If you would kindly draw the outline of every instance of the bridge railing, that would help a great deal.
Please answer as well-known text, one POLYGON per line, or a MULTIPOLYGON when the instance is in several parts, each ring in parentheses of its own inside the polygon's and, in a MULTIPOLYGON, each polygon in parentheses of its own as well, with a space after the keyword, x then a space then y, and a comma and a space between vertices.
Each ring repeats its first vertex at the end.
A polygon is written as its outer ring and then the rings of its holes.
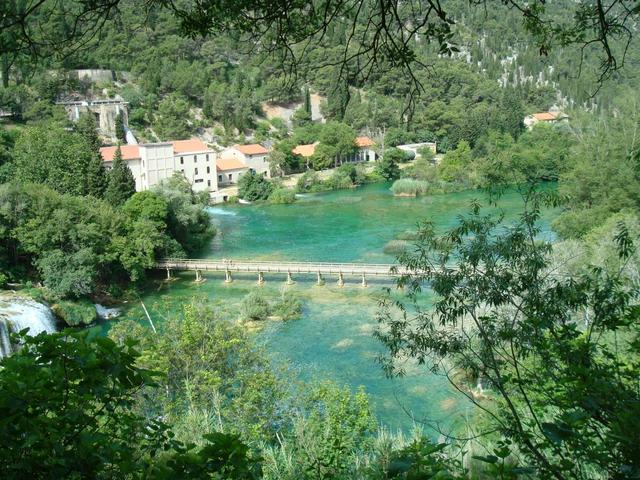
POLYGON ((355 263, 323 262, 312 261, 308 262, 286 261, 270 261, 230 259, 194 259, 172 258, 163 258, 156 262, 157 266, 162 267, 176 265, 192 265, 196 264, 227 265, 231 266, 247 264, 253 265, 276 266, 294 266, 307 267, 314 265, 325 267, 344 268, 361 268, 365 267, 380 268, 387 268, 398 267, 397 265, 391 264, 355 263))

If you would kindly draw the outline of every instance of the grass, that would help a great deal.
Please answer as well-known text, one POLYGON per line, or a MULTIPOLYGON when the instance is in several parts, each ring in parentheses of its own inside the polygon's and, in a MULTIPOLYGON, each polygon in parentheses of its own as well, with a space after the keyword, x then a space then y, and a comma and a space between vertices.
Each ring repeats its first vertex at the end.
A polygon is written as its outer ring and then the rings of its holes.
POLYGON ((403 178, 395 181, 391 187, 393 194, 397 196, 417 196, 426 194, 429 190, 430 184, 426 181, 407 178, 403 178))

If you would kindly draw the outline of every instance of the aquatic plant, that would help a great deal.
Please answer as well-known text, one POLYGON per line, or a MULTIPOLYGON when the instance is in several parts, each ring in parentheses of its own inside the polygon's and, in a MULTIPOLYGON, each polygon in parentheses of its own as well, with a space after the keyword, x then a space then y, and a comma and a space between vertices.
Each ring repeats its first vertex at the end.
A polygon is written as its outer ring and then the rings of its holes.
POLYGON ((426 181, 404 178, 395 181, 391 187, 393 194, 397 196, 416 196, 426 194, 429 190, 430 184, 426 181))

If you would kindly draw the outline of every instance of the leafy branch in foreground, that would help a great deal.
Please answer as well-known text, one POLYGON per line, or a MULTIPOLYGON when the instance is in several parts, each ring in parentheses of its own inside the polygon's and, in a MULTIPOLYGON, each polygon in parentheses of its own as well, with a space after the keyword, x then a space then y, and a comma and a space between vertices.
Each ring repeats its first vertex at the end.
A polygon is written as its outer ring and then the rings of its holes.
POLYGON ((145 418, 137 412, 136 404, 145 386, 154 385, 157 375, 136 365, 137 353, 131 340, 121 347, 108 338, 91 338, 88 332, 67 331, 62 333, 29 337, 24 330, 18 337, 23 346, 18 353, 0 360, 0 466, 4 478, 220 478, 245 479, 258 478, 259 464, 249 456, 249 449, 235 436, 215 432, 204 436, 206 442, 199 448, 176 441, 172 432, 162 420, 145 418))
POLYGON ((636 440, 640 424, 640 342, 638 290, 619 273, 634 250, 634 240, 623 226, 615 238, 620 268, 614 274, 593 266, 573 278, 557 273, 562 266, 551 263, 552 244, 540 240, 539 213, 549 198, 533 189, 525 192, 525 211, 514 225, 505 224, 500 217, 484 214, 476 202, 468 215, 460 216, 458 225, 444 235, 437 235, 431 223, 421 225, 415 251, 403 255, 399 262, 413 272, 401 278, 398 285, 408 287, 407 300, 395 303, 387 299, 381 305, 377 335, 389 350, 381 360, 389 375, 403 375, 399 360, 414 359, 420 364, 446 374, 454 386, 480 408, 489 425, 500 433, 501 452, 520 467, 529 468, 541 478, 570 479, 605 478, 632 479, 640 473, 640 446, 636 440), (467 371, 489 388, 490 400, 480 400, 454 372, 467 371), (436 296, 432 306, 426 309, 418 305, 426 283, 436 296))

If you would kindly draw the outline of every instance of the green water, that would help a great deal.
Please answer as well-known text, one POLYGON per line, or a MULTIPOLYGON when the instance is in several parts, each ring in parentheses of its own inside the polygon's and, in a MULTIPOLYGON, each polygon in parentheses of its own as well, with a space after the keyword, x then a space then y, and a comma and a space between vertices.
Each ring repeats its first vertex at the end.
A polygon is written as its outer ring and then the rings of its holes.
MULTIPOLYGON (((409 428, 413 422, 411 414, 419 421, 439 422, 449 428, 465 414, 467 403, 455 393, 444 378, 409 365, 405 378, 388 380, 374 360, 383 350, 371 334, 375 327, 376 296, 388 282, 372 280, 366 289, 359 286, 360 278, 346 278, 345 288, 338 288, 334 278, 326 278, 326 286, 315 286, 315 278, 300 276, 292 287, 285 287, 283 276, 265 275, 266 285, 257 288, 255 275, 235 276, 233 284, 225 285, 221 274, 211 274, 203 284, 193 284, 193 273, 183 273, 178 281, 167 283, 157 281, 156 290, 143 298, 155 322, 160 324, 168 311, 195 297, 203 297, 223 310, 226 315, 237 316, 237 304, 251 289, 262 288, 269 297, 279 295, 283 288, 290 288, 299 293, 305 302, 302 319, 284 323, 272 321, 257 335, 258 339, 275 358, 289 363, 301 378, 331 379, 354 388, 362 384, 369 394, 379 419, 391 428, 409 428)), ((377 184, 355 190, 308 195, 293 205, 213 207, 211 212, 219 233, 206 256, 242 259, 392 263, 394 258, 383 253, 383 246, 401 232, 415 228, 416 222, 427 218, 442 230, 455 224, 457 215, 465 212, 473 199, 485 200, 482 193, 473 191, 418 198, 393 198, 386 185, 377 184)), ((522 207, 520 197, 513 192, 502 198, 499 205, 508 220, 513 220, 522 207)), ((144 321, 143 311, 136 305, 130 305, 126 314, 144 321)), ((543 236, 553 238, 548 223, 553 215, 549 212, 543 218, 543 236)))

